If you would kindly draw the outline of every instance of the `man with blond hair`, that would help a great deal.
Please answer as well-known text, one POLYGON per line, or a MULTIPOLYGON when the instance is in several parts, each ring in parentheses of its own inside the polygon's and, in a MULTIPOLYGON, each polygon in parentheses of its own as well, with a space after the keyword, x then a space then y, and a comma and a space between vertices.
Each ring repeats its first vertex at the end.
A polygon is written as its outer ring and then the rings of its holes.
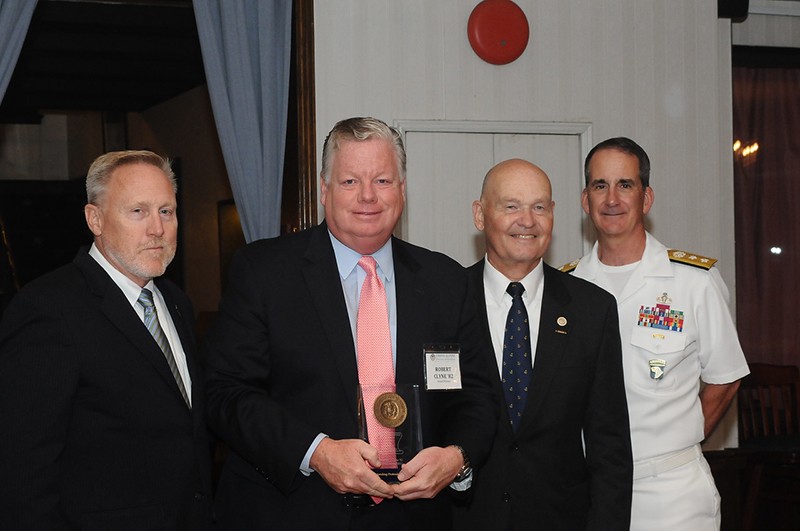
POLYGON ((202 531, 210 528, 211 460, 204 416, 202 382, 196 362, 192 306, 178 287, 161 277, 174 256, 177 244, 176 184, 167 159, 148 151, 111 152, 97 158, 87 172, 85 218, 95 240, 90 248, 81 250, 73 262, 28 284, 14 297, 0 324, 0 463, 0 529, 49 531, 75 529, 202 531))

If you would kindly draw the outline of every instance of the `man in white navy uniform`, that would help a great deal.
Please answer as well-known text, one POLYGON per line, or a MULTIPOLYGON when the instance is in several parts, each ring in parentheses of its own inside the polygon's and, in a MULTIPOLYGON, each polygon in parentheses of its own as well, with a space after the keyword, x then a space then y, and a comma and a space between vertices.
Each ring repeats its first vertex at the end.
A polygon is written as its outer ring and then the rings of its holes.
POLYGON ((720 498, 699 443, 711 434, 734 398, 740 381, 749 371, 727 303, 728 291, 712 259, 665 247, 645 230, 644 217, 653 205, 654 193, 649 185, 650 161, 644 150, 631 139, 619 137, 601 142, 588 153, 584 168, 586 186, 582 193, 582 206, 597 229, 598 240, 589 254, 561 269, 596 283, 617 298, 634 462, 634 478, 631 530, 709 530, 721 527, 720 498))

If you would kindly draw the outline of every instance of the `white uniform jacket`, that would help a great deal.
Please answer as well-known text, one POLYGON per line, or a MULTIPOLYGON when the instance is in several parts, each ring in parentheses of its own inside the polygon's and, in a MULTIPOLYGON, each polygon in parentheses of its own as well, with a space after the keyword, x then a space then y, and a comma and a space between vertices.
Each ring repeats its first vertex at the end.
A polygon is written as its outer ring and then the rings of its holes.
MULTIPOLYGON (((699 398, 700 380, 713 384, 723 384, 736 381, 749 373, 727 302, 728 291, 716 267, 699 267, 671 261, 666 247, 648 233, 645 250, 639 265, 633 270, 618 300, 625 382, 630 418, 633 455, 635 461, 642 461, 687 448, 702 441, 704 437, 704 419, 699 398)), ((573 274, 604 287, 597 277, 600 266, 597 242, 592 251, 580 260, 573 274)))

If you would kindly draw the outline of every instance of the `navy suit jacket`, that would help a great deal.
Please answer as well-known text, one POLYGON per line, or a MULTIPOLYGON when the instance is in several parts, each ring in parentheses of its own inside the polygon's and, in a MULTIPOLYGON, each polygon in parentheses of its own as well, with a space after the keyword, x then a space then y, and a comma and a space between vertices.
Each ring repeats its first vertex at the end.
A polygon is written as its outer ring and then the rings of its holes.
MULTIPOLYGON (((582 529, 627 530, 629 526, 632 488, 632 461, 628 415, 624 384, 616 302, 613 296, 594 285, 558 271, 544 263, 544 285, 540 324, 529 395, 518 432, 512 431, 506 406, 500 405, 498 428, 492 451, 487 463, 477 472, 471 504, 457 508, 455 529, 542 530, 577 530, 582 529)), ((470 280, 479 301, 482 328, 489 334, 483 282, 484 260, 469 268, 470 280)), ((503 393, 494 353, 490 353, 493 367, 493 380, 498 393, 503 393)))
MULTIPOLYGON (((305 477, 298 468, 313 439, 322 432, 335 439, 357 439, 357 363, 353 336, 327 225, 323 224, 299 233, 253 243, 236 253, 231 266, 229 283, 221 302, 219 315, 205 337, 203 351, 208 373, 207 391, 211 427, 231 449, 218 486, 217 510, 221 529, 346 529, 359 526, 354 520, 366 518, 382 528, 408 529, 447 528, 451 524, 447 488, 434 499, 406 502, 391 499, 371 508, 351 510, 344 506, 342 498, 315 473, 305 477)), ((396 282, 397 338, 396 383, 420 385, 423 390, 421 404, 424 446, 461 445, 476 464, 483 461, 489 450, 497 421, 488 369, 488 345, 479 323, 473 295, 469 291, 466 271, 450 258, 392 238, 396 282), (460 343, 463 391, 424 392, 423 351, 424 343, 460 343)))
POLYGON ((186 355, 192 383, 193 409, 187 408, 162 352, 116 284, 84 248, 71 263, 30 283, 15 296, 0 323, 0 427, 0 529, 29 531, 70 529, 93 530, 204 530, 211 524, 211 458, 204 416, 203 380, 196 359, 192 308, 187 297, 172 283, 160 279, 155 281, 168 306, 186 355))

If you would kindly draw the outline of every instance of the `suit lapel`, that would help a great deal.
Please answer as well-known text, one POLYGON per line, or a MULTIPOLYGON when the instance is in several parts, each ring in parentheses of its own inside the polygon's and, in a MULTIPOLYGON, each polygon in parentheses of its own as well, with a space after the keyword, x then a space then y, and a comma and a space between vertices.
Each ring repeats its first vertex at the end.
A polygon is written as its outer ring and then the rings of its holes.
POLYGON ((570 324, 573 320, 569 307, 570 297, 559 277, 560 273, 544 263, 544 289, 537 344, 530 389, 519 432, 525 429, 535 419, 539 412, 557 371, 562 363, 563 355, 569 340, 570 324))
MULTIPOLYGON (((483 280, 483 276, 485 263, 485 258, 469 268, 470 281, 472 282, 477 302, 478 310, 481 324, 484 328, 484 333, 489 340, 489 343, 493 345, 488 319, 485 300, 485 289, 483 280)), ((498 401, 500 408, 500 429, 509 438, 514 436, 504 396, 501 378, 497 366, 496 354, 493 348, 487 352, 491 357, 490 362, 491 366, 495 371, 492 380, 495 390, 496 396, 500 397, 498 401)))
POLYGON ((429 329, 428 322, 428 314, 423 310, 429 306, 425 301, 426 295, 426 286, 420 282, 419 271, 421 266, 406 250, 402 241, 392 237, 392 253, 394 262, 396 285, 395 289, 397 318, 396 348, 397 354, 395 373, 395 382, 403 384, 421 382, 423 378, 422 370, 423 350, 423 337, 417 332, 429 329))
POLYGON ((334 361, 348 404, 352 404, 353 422, 357 421, 356 403, 357 399, 358 373, 355 350, 348 313, 336 262, 326 223, 324 222, 313 230, 305 257, 306 261, 302 270, 314 308, 317 313, 334 361))
MULTIPOLYGON (((163 297, 171 318, 179 337, 186 360, 187 366, 192 383, 192 400, 193 408, 197 401, 200 393, 196 392, 202 389, 202 379, 199 375, 195 359, 196 347, 194 332, 192 328, 193 320, 189 315, 184 316, 184 310, 188 313, 192 312, 191 308, 181 309, 176 301, 178 300, 174 292, 174 287, 160 279, 156 279, 156 283, 163 297)), ((174 389, 180 394, 177 384, 174 389)))
POLYGON ((83 272, 90 290, 99 300, 101 310, 109 320, 119 331, 152 366, 159 375, 174 391, 177 398, 183 403, 178 387, 160 348, 136 314, 134 310, 119 288, 97 262, 88 253, 81 251, 73 263, 83 272))
POLYGON ((176 302, 172 287, 159 279, 157 279, 156 283, 162 295, 176 329, 178 333, 181 344, 188 357, 188 353, 195 351, 195 345, 194 332, 191 328, 191 322, 189 318, 184 316, 183 312, 176 302))

